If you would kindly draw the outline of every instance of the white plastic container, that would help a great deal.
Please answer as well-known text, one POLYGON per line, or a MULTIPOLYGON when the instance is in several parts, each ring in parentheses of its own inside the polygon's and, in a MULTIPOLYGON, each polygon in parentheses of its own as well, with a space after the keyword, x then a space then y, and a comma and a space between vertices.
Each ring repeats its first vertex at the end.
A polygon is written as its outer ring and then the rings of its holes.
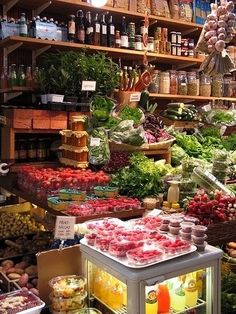
POLYGON ((64 95, 56 94, 47 94, 47 102, 56 102, 60 103, 63 102, 64 98, 64 95))

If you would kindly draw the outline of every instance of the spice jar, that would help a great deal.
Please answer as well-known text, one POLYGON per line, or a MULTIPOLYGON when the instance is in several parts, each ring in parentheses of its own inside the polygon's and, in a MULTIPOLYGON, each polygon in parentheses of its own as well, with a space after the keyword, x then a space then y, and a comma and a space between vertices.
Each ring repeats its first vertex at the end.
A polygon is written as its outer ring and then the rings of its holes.
POLYGON ((142 49, 142 36, 140 35, 136 35, 135 38, 135 50, 141 51, 142 49))
POLYGON ((193 96, 197 96, 198 87, 197 85, 197 81, 196 72, 189 72, 187 76, 187 94, 193 96))
POLYGON ((169 94, 170 92, 170 76, 169 72, 161 72, 160 75, 159 86, 159 90, 160 94, 169 94))
POLYGON ((73 116, 72 119, 72 123, 71 121, 72 127, 72 131, 84 131, 85 125, 86 117, 81 115, 82 116, 73 116))
POLYGON ((148 51, 150 52, 154 52, 154 37, 148 37, 148 51))
POLYGON ((178 94, 181 95, 187 95, 187 78, 186 71, 180 71, 178 74, 178 94))
POLYGON ((170 73, 170 94, 175 95, 178 93, 178 81, 177 72, 175 70, 171 70, 170 73))
POLYGON ((211 80, 210 76, 203 74, 200 77, 200 96, 209 97, 211 96, 211 80))
POLYGON ((214 77, 213 76, 212 85, 212 96, 215 97, 222 97, 223 91, 223 77, 222 75, 218 75, 214 77))
POLYGON ((154 70, 152 77, 152 81, 149 86, 148 89, 149 92, 152 93, 159 93, 159 72, 158 70, 154 70))

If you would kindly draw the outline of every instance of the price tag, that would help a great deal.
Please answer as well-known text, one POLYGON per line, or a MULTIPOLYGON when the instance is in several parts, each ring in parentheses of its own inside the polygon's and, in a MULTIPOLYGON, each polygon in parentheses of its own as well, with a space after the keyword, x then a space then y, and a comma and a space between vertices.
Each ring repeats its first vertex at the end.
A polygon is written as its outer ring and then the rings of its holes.
POLYGON ((140 101, 141 93, 134 93, 130 95, 130 102, 135 102, 140 101))
POLYGON ((210 104, 204 106, 203 105, 202 110, 206 112, 211 111, 211 109, 212 109, 210 104))
POLYGON ((75 234, 74 228, 76 221, 76 217, 57 216, 56 219, 55 231, 54 238, 56 239, 65 240, 70 239, 74 239, 74 232, 75 234))
POLYGON ((95 146, 99 146, 100 144, 100 138, 93 138, 93 136, 90 140, 90 146, 95 147, 95 146))
POLYGON ((221 136, 223 136, 227 128, 226 126, 221 126, 220 128, 220 132, 221 136))
POLYGON ((96 89, 96 81, 82 81, 82 86, 81 90, 84 91, 95 91, 96 89))
POLYGON ((152 210, 146 215, 149 217, 156 217, 161 214, 162 211, 160 209, 156 209, 156 208, 152 210))
POLYGON ((5 125, 7 125, 7 118, 4 116, 0 115, 0 124, 5 125))

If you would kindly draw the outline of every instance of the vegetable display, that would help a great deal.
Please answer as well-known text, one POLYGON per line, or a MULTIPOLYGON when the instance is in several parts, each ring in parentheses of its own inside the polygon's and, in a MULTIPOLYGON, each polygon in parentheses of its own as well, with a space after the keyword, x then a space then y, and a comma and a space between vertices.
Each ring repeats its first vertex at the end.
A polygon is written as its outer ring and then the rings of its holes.
POLYGON ((177 120, 188 121, 197 120, 197 111, 194 105, 186 105, 179 103, 172 103, 167 105, 167 109, 163 112, 163 116, 169 119, 173 120, 177 120))
POLYGON ((125 106, 121 112, 119 114, 119 118, 122 120, 131 120, 133 121, 135 125, 139 124, 142 117, 142 113, 140 109, 136 108, 132 108, 128 106, 125 106))
POLYGON ((89 162, 94 165, 99 165, 104 164, 108 161, 110 157, 110 153, 108 141, 107 132, 104 128, 98 128, 93 130, 90 137, 89 158, 89 162))
POLYGON ((144 122, 143 127, 145 131, 145 136, 149 144, 159 142, 166 141, 172 138, 170 134, 164 129, 164 125, 161 119, 161 118, 156 115, 150 114, 149 113, 146 117, 146 121, 144 122))
POLYGON ((222 290, 221 297, 221 313, 228 314, 232 314, 236 312, 236 274, 231 272, 230 273, 224 274, 223 273, 221 284, 221 292, 222 290))
POLYGON ((129 154, 126 152, 112 152, 110 158, 110 160, 103 166, 102 170, 108 173, 112 173, 117 171, 129 165, 129 154))
POLYGON ((96 95, 94 99, 92 101, 90 107, 91 107, 92 119, 92 123, 94 127, 104 126, 104 123, 108 123, 109 122, 111 123, 110 115, 111 111, 114 106, 114 103, 110 98, 102 96, 96 95))
POLYGON ((236 121, 236 115, 234 111, 215 110, 212 110, 206 117, 206 119, 207 123, 211 123, 217 125, 231 125, 235 123, 236 121))

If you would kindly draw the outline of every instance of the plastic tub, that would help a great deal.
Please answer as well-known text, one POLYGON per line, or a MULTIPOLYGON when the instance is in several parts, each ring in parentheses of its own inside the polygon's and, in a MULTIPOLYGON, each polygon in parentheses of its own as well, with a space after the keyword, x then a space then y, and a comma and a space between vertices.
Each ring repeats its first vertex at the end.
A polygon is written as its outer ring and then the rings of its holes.
POLYGON ((108 251, 110 243, 112 239, 112 237, 110 236, 104 236, 98 235, 96 238, 95 242, 95 246, 96 248, 101 250, 102 251, 108 251))
POLYGON ((88 245, 94 246, 95 244, 95 240, 97 236, 97 234, 93 233, 87 233, 89 234, 85 234, 85 238, 87 241, 88 245))
POLYGON ((28 291, 23 291, 19 290, 21 291, 12 292, 0 295, 0 313, 22 314, 39 314, 44 307, 45 303, 32 293, 28 291), (9 311, 9 305, 5 305, 8 300, 11 304, 13 308, 9 311), (19 304, 19 297, 25 298, 24 299, 22 303, 23 304, 19 304))
POLYGON ((180 227, 180 223, 184 220, 181 218, 173 217, 175 218, 171 218, 170 221, 170 226, 175 227, 180 227))
POLYGON ((197 244, 198 245, 203 245, 205 240, 207 237, 207 235, 205 235, 201 237, 199 237, 192 235, 192 240, 195 245, 197 244))
POLYGON ((161 219, 163 224, 169 224, 171 216, 167 215, 162 215, 164 216, 159 216, 161 219))
POLYGON ((164 255, 164 253, 158 248, 138 248, 140 249, 136 249, 128 251, 126 255, 129 263, 133 265, 138 265, 136 266, 143 265, 144 265, 157 262, 163 259, 164 255))
POLYGON ((57 311, 68 311, 75 310, 83 308, 85 304, 85 300, 87 296, 87 292, 85 290, 84 292, 76 294, 74 297, 70 298, 55 297, 52 292, 50 295, 50 298, 52 302, 52 308, 57 311))
POLYGON ((160 247, 166 254, 171 255, 175 255, 179 254, 183 252, 187 252, 191 247, 191 246, 190 242, 185 240, 179 239, 174 239, 176 240, 171 240, 161 241, 159 245, 160 247))
POLYGON ((67 275, 69 276, 59 276, 54 278, 49 281, 49 286, 53 289, 53 293, 55 297, 60 297, 69 298, 74 296, 79 293, 83 293, 85 286, 87 282, 86 278, 85 278, 81 276, 71 275, 67 275))
POLYGON ((203 237, 205 234, 207 230, 207 227, 205 226, 200 225, 196 225, 192 227, 192 235, 196 236, 197 237, 203 237))
POLYGON ((128 251, 141 246, 144 244, 142 242, 128 241, 124 239, 120 241, 115 240, 110 242, 109 249, 109 253, 114 256, 119 257, 125 257, 127 252, 128 251))
POLYGON ((180 227, 181 225, 181 230, 185 233, 191 233, 192 229, 193 226, 194 228, 195 224, 191 222, 187 222, 183 221, 182 223, 181 221, 180 227))
POLYGON ((207 243, 205 240, 203 244, 195 244, 195 246, 196 246, 198 251, 201 252, 203 252, 204 251, 207 244, 207 243))
POLYGON ((187 222, 191 222, 195 224, 196 224, 200 221, 199 220, 198 218, 186 215, 187 216, 184 216, 183 220, 187 222))
POLYGON ((187 233, 181 230, 180 230, 179 234, 182 239, 185 240, 191 240, 191 233, 187 233))
POLYGON ((159 230, 162 231, 168 232, 169 230, 169 224, 168 223, 166 224, 163 223, 160 227, 159 230))
POLYGON ((180 227, 176 227, 169 225, 169 232, 173 235, 178 235, 181 228, 180 227))

